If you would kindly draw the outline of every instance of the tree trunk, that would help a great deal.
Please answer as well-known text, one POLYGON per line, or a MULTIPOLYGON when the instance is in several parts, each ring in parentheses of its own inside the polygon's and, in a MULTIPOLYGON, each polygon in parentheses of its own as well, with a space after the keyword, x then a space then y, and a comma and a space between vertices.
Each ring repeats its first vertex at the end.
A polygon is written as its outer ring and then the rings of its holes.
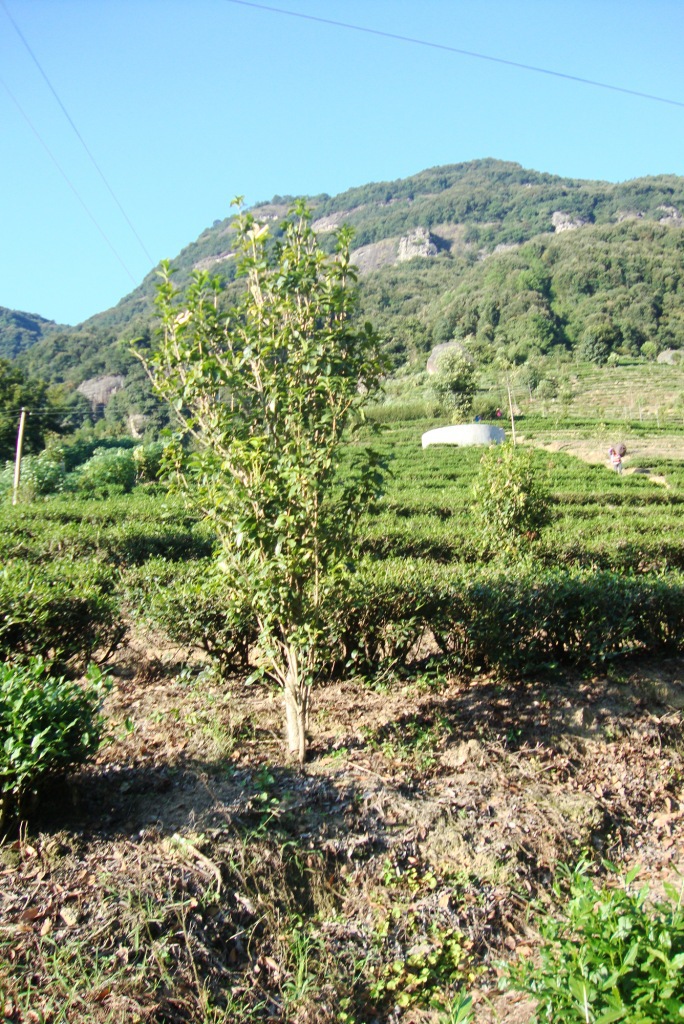
POLYGON ((288 665, 288 669, 284 683, 285 716, 286 728, 286 740, 290 755, 297 756, 299 763, 303 764, 306 758, 307 748, 306 729, 308 713, 309 688, 302 679, 297 652, 292 646, 286 650, 288 665))

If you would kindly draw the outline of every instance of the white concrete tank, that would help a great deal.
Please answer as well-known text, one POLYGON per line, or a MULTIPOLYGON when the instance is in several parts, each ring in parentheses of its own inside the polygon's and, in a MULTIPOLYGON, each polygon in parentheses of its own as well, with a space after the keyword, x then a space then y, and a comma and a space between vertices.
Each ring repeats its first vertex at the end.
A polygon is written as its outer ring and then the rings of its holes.
POLYGON ((502 443, 505 439, 505 431, 501 427, 478 423, 470 423, 436 428, 427 432, 422 435, 422 448, 435 444, 447 444, 464 446, 481 445, 489 445, 502 443))

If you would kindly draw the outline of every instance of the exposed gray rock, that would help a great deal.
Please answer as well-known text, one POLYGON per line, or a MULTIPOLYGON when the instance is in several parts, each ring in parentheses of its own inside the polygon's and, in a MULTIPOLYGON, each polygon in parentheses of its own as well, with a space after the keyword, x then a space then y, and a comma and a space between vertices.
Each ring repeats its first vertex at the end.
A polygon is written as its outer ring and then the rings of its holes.
POLYGON ((676 207, 668 205, 660 205, 657 209, 663 213, 663 217, 659 218, 659 223, 664 224, 682 224, 682 216, 676 207))
POLYGON ((123 389, 125 382, 125 377, 122 375, 104 375, 106 376, 88 379, 78 386, 77 391, 85 396, 94 408, 99 406, 102 407, 106 406, 114 394, 123 389))
POLYGON ((661 364, 674 365, 679 365, 684 360, 684 353, 682 350, 670 349, 666 349, 657 355, 657 362, 661 364))
POLYGON ((395 265, 397 261, 398 239, 386 239, 360 247, 351 253, 351 261, 357 268, 361 275, 369 273, 382 267, 395 265))
POLYGON ((458 352, 466 358, 470 362, 474 362, 473 356, 461 342, 457 341, 452 341, 439 344, 433 348, 427 361, 426 368, 427 373, 431 375, 437 373, 438 363, 442 354, 448 351, 453 351, 458 352))
POLYGON ((208 270, 227 261, 235 256, 235 252, 231 251, 226 251, 214 256, 204 258, 193 265, 193 269, 204 270, 208 270))
POLYGON ((423 227, 418 227, 408 235, 400 238, 397 259, 398 262, 408 261, 418 257, 423 258, 428 258, 436 255, 438 251, 437 247, 432 240, 429 231, 423 227))
POLYGON ((552 215, 552 223, 556 233, 560 233, 564 231, 573 230, 577 229, 589 223, 587 219, 579 217, 573 217, 572 215, 559 211, 555 211, 552 215))
POLYGON ((129 432, 133 438, 137 439, 142 438, 146 421, 146 416, 141 413, 129 413, 128 422, 129 432))

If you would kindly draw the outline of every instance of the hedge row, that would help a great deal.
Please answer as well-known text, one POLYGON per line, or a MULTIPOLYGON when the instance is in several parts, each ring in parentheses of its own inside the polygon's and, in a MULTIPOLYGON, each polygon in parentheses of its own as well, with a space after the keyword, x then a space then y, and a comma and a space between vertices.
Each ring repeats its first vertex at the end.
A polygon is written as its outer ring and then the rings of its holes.
MULTIPOLYGON (((684 576, 632 576, 604 571, 545 569, 533 564, 505 572, 500 569, 458 572, 418 560, 370 561, 342 581, 325 614, 323 659, 332 674, 355 671, 367 674, 401 668, 417 658, 437 657, 454 666, 489 668, 513 678, 556 665, 584 668, 598 666, 612 658, 632 653, 673 654, 684 650, 684 576)), ((231 604, 229 581, 203 563, 181 565, 155 560, 129 576, 128 601, 138 614, 178 643, 201 647, 217 659, 223 668, 244 662, 256 639, 256 629, 248 604, 231 604)))
POLYGON ((56 560, 44 565, 30 565, 22 560, 13 559, 0 568, 0 660, 40 656, 60 664, 75 659, 84 664, 92 657, 94 651, 112 648, 124 635, 116 590, 117 580, 112 570, 93 560, 76 562, 66 559, 56 560))

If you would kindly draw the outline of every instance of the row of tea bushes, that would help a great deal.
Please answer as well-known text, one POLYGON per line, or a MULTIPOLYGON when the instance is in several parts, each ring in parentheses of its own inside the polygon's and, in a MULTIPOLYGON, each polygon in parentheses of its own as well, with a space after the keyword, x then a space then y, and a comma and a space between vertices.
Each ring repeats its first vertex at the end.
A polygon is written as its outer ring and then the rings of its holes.
POLYGON ((10 559, 0 568, 0 660, 21 659, 40 656, 58 665, 72 662, 83 667, 97 650, 103 653, 115 647, 126 633, 121 619, 117 577, 113 571, 97 560, 80 560, 60 559, 34 566, 21 559, 10 559))
POLYGON ((118 567, 141 564, 149 558, 162 556, 176 560, 205 558, 212 553, 217 540, 209 524, 197 522, 197 517, 189 513, 179 498, 137 489, 133 494, 96 501, 81 497, 58 496, 44 502, 18 506, 0 505, 0 561, 19 557, 37 564, 54 557, 75 559, 94 558, 118 567))
POLYGON ((597 666, 612 658, 633 653, 674 654, 684 649, 684 575, 638 576, 588 570, 545 569, 534 563, 523 563, 516 568, 458 571, 408 560, 367 563, 345 589, 332 616, 330 633, 340 657, 369 670, 391 663, 402 666, 409 655, 419 655, 427 637, 433 640, 444 659, 459 668, 486 667, 511 678, 557 665, 587 668, 597 666))
POLYGON ((177 563, 164 558, 151 558, 143 565, 127 574, 124 589, 124 598, 127 609, 137 622, 158 632, 183 647, 200 649, 209 655, 224 673, 235 667, 246 667, 250 650, 256 642, 256 625, 248 605, 243 601, 231 600, 230 581, 212 560, 177 563))
MULTIPOLYGON (((512 569, 455 570, 420 560, 399 559, 379 561, 367 560, 353 573, 338 582, 324 613, 322 661, 330 675, 355 672, 365 675, 410 670, 414 663, 437 659, 461 670, 483 667, 513 678, 558 665, 581 668, 596 667, 615 657, 638 653, 675 654, 684 649, 684 575, 625 575, 607 571, 548 569, 527 561, 512 569)), ((127 575, 127 603, 140 618, 180 644, 204 649, 225 669, 245 664, 256 639, 256 626, 247 603, 231 604, 230 581, 207 562, 177 564, 155 559, 127 575)))

